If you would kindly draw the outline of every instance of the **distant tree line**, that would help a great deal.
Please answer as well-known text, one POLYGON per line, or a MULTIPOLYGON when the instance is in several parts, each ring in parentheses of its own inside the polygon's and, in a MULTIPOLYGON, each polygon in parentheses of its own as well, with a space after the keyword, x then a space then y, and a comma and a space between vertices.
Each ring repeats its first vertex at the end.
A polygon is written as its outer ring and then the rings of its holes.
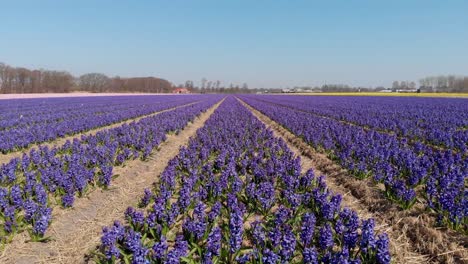
POLYGON ((417 86, 415 82, 413 81, 404 81, 398 82, 400 81, 394 81, 392 84, 392 89, 397 90, 412 90, 417 89, 417 86))
POLYGON ((170 93, 173 89, 172 84, 166 80, 154 77, 144 77, 122 78, 117 76, 112 78, 110 78, 103 74, 97 73, 88 73, 90 74, 85 74, 79 77, 77 81, 77 86, 80 91, 97 92, 134 92, 157 93, 170 93))
POLYGON ((193 93, 200 93, 204 94, 209 93, 237 94, 256 93, 277 93, 281 92, 281 89, 273 88, 249 88, 248 83, 243 83, 241 86, 232 84, 232 83, 227 87, 221 84, 221 80, 211 81, 205 78, 201 78, 200 86, 195 86, 193 81, 189 80, 186 81, 185 84, 181 84, 177 87, 186 88, 193 93))
POLYGON ((431 76, 423 78, 419 80, 421 90, 432 92, 463 92, 468 93, 468 76, 460 76, 450 75, 444 76, 443 74, 439 76, 431 76))
POLYGON ((365 92, 372 91, 371 89, 364 87, 350 87, 349 85, 343 84, 326 84, 322 86, 320 90, 323 92, 365 92))
POLYGON ((13 67, 0 62, 0 93, 6 94, 11 93, 65 93, 75 91, 83 91, 99 93, 100 92, 135 92, 158 93, 168 93, 172 91, 172 87, 171 83, 163 79, 152 77, 135 77, 131 78, 109 77, 100 73, 89 73, 76 77, 65 71, 57 71, 40 69, 38 70, 32 70, 20 67, 13 67))
MULTIPOLYGON (((468 93, 468 76, 461 76, 449 75, 445 76, 441 75, 442 76, 431 76, 423 78, 419 80, 419 88, 415 81, 393 81, 391 89, 393 91, 404 91, 437 92, 460 93, 468 93)), ((387 88, 381 87, 372 88, 360 87, 351 87, 345 84, 326 84, 321 87, 310 88, 309 86, 298 90, 306 90, 320 92, 376 92, 388 89, 387 88)))
POLYGON ((74 84, 74 79, 72 75, 67 72, 62 71, 40 70, 31 70, 20 67, 12 67, 3 63, 0 63, 0 92, 5 94, 12 93, 34 93, 57 92, 69 92, 74 84))
MULTIPOLYGON (((64 93, 76 91, 83 91, 96 93, 107 92, 134 92, 157 93, 171 93, 175 87, 168 81, 160 78, 152 77, 140 77, 122 78, 118 76, 114 77, 109 77, 100 73, 89 73, 76 77, 65 71, 59 71, 39 69, 32 70, 21 67, 13 67, 0 62, 0 93, 6 94, 11 93, 64 93)), ((221 84, 219 80, 212 81, 202 78, 199 86, 195 86, 193 81, 189 80, 177 86, 181 88, 186 88, 194 93, 269 93, 284 92, 285 89, 269 88, 251 88, 245 83, 238 85, 231 84, 227 87, 221 84)), ((420 85, 419 90, 423 92, 461 92, 468 93, 468 76, 443 75, 439 76, 431 76, 423 78, 419 80, 420 85)), ((345 84, 326 84, 320 87, 296 87, 293 89, 286 89, 288 91, 301 92, 369 92, 385 90, 387 88, 381 87, 374 88, 358 87, 351 87, 345 84)), ((392 90, 413 90, 418 89, 416 83, 412 81, 394 81, 392 85, 392 90)))

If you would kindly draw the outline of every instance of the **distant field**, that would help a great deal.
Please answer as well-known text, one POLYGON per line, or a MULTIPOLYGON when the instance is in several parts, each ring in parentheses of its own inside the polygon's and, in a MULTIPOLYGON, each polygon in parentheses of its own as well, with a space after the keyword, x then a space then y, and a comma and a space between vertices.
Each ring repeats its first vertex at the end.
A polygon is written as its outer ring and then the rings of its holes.
MULTIPOLYGON (((117 96, 140 95, 159 95, 161 94, 153 93, 100 93, 78 92, 73 92, 71 93, 46 93, 24 94, 0 94, 0 100, 3 99, 18 99, 41 98, 51 98, 72 97, 77 97, 100 96, 117 96)), ((168 95, 170 94, 165 94, 168 95)))
POLYGON ((317 96, 315 95, 322 96, 344 96, 342 95, 349 96, 389 96, 412 97, 443 97, 468 98, 468 93, 378 93, 366 92, 360 93, 354 92, 356 93, 299 93, 287 94, 290 95, 306 95, 317 96))
POLYGON ((239 95, 194 94, 184 95, 155 95, 104 93, 73 93, 69 94, 9 94, 0 98, 26 98, 19 100, 0 100, 0 249, 0 263, 81 263, 83 258, 92 256, 95 263, 142 263, 134 260, 140 257, 150 263, 165 263, 173 247, 179 247, 181 252, 175 259, 190 259, 186 263, 200 263, 206 252, 213 253, 213 263, 259 263, 258 256, 247 253, 257 250, 288 263, 319 263, 306 260, 309 254, 316 254, 322 259, 320 263, 332 263, 327 256, 349 256, 363 263, 462 263, 468 256, 464 242, 468 233, 468 220, 466 183, 468 175, 468 102, 465 98, 436 98, 427 96, 454 96, 454 94, 322 93, 318 95, 355 95, 351 96, 239 95), (389 96, 426 96, 422 98, 394 97, 389 96), (232 260, 242 255, 246 262, 232 260), (385 97, 357 95, 381 95, 385 97))

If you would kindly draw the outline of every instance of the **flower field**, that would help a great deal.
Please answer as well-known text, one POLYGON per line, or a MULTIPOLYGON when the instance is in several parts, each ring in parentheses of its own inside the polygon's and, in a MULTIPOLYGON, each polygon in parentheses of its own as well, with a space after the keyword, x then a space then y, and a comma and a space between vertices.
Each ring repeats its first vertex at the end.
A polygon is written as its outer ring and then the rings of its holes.
POLYGON ((39 143, 49 141, 61 137, 82 132, 98 127, 102 127, 110 124, 174 107, 194 102, 192 98, 183 98, 171 96, 146 96, 137 98, 119 97, 109 97, 96 99, 92 97, 74 98, 38 99, 6 100, 0 102, 0 151, 4 153, 15 150, 21 149, 33 143, 39 143))
MULTIPOLYGON (((188 106, 179 111, 170 111, 151 117, 145 118, 135 123, 100 132, 92 136, 85 136, 78 140, 50 149, 46 147, 32 150, 27 154, 23 154, 22 158, 13 160, 1 166, 0 186, 0 206, 2 210, 2 242, 10 240, 13 235, 24 230, 28 230, 33 240, 41 241, 51 220, 52 206, 56 204, 65 207, 72 207, 76 196, 83 196, 91 187, 100 187, 105 188, 109 186, 113 176, 112 171, 114 166, 118 166, 131 159, 146 159, 149 155, 165 138, 166 133, 181 129, 200 112, 205 110, 213 104, 217 98, 211 98, 200 103, 188 106)), ((161 103, 166 107, 165 103, 161 103)))
POLYGON ((230 97, 217 111, 186 148, 182 149, 178 157, 171 161, 153 192, 147 191, 140 205, 149 208, 144 212, 130 208, 126 212, 128 227, 116 222, 113 226, 104 229, 101 248, 103 254, 101 260, 125 259, 143 263, 150 259, 158 263, 174 263, 181 259, 194 263, 234 263, 307 263, 348 261, 352 263, 370 262, 389 263, 388 238, 383 234, 377 236, 374 232, 374 222, 370 220, 360 220, 355 212, 340 207, 341 196, 330 193, 321 177, 315 177, 313 170, 301 175, 297 160, 281 140, 275 138, 260 122, 235 100, 230 97))
POLYGON ((302 138, 316 149, 326 153, 359 178, 371 177, 375 182, 382 183, 385 187, 385 195, 404 209, 412 207, 416 202, 420 202, 437 213, 438 221, 468 235, 468 192, 466 188, 466 179, 468 175, 467 149, 468 145, 468 105, 465 99, 452 99, 448 102, 439 101, 444 99, 429 99, 387 98, 376 101, 368 98, 353 99, 339 98, 287 97, 273 97, 245 98, 247 102, 302 138))
POLYGON ((402 263, 462 263, 468 260, 467 244, 468 234, 468 99, 445 98, 243 95, 228 96, 214 95, 146 95, 138 96, 15 99, 0 101, 0 152, 17 155, 0 166, 0 243, 2 250, 1 263, 35 262, 44 263, 402 263), (362 182, 362 187, 379 196, 389 212, 371 208, 349 185, 337 186, 333 173, 313 169, 303 164, 306 154, 296 151, 302 141, 310 153, 320 155, 343 170, 348 180, 362 182), (102 204, 117 195, 114 188, 122 189, 131 184, 125 204, 117 204, 111 218, 86 217, 87 207, 102 204), (58 241, 66 241, 54 236, 62 225, 68 226, 61 234, 90 233, 89 244, 68 240, 57 252, 58 241), (427 235, 413 236, 401 226, 424 229, 427 235), (278 127, 288 130, 294 138, 285 138, 278 127), (68 223, 64 215, 72 215, 77 226, 68 223), (414 224, 409 216, 425 220, 414 224), (161 172, 151 172, 155 166, 162 166, 161 172), (53 144, 59 138, 66 140, 63 144, 53 144), (148 183, 139 188, 140 180, 148 183), (267 118, 275 125, 265 123, 267 118))

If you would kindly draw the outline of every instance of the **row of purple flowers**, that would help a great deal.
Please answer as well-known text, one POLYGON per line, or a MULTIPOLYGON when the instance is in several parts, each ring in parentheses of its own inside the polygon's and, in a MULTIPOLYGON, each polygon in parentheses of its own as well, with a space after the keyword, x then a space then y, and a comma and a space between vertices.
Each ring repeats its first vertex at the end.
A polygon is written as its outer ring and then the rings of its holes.
POLYGON ((450 150, 443 150, 435 149, 419 142, 411 143, 404 138, 400 138, 394 135, 347 124, 333 119, 321 117, 301 110, 302 105, 290 106, 280 106, 286 99, 279 100, 284 97, 276 97, 277 103, 265 102, 262 97, 255 97, 243 96, 243 100, 309 143, 314 148, 325 153, 359 178, 371 177, 375 182, 383 183, 385 187, 385 195, 405 209, 412 207, 419 200, 423 201, 427 208, 436 212, 440 224, 444 224, 463 232, 468 232, 468 192, 465 186, 466 179, 468 175, 468 166, 467 157, 461 153, 456 153, 450 150))
POLYGON ((443 148, 450 149, 464 153, 468 152, 468 100, 463 98, 432 98, 380 97, 338 96, 272 96, 262 96, 260 100, 298 109, 318 115, 354 124, 382 132, 393 133, 399 136, 443 148))
POLYGON ((117 221, 111 226, 104 228, 100 247, 95 253, 95 260, 100 263, 317 263, 390 263, 389 242, 386 234, 376 235, 374 221, 370 219, 360 220, 357 213, 341 206, 341 197, 328 190, 323 177, 316 177, 311 170, 301 174, 300 159, 293 154, 282 140, 278 138, 236 100, 230 96, 223 103, 190 141, 188 146, 181 149, 179 155, 171 161, 159 178, 154 188, 146 190, 140 204, 141 210, 130 207, 125 214, 127 223, 123 224, 117 221))
POLYGON ((0 225, 1 243, 7 242, 18 232, 28 230, 33 240, 40 241, 44 239, 44 235, 50 223, 52 208, 58 204, 64 207, 72 207, 76 198, 85 195, 90 188, 98 187, 107 188, 111 183, 113 175, 113 167, 121 165, 131 159, 146 159, 166 138, 166 134, 170 132, 177 132, 185 127, 188 122, 220 100, 220 97, 207 97, 201 102, 149 117, 114 128, 101 131, 94 135, 84 136, 71 142, 67 141, 64 145, 51 148, 43 147, 32 150, 21 158, 12 159, 9 163, 2 165, 0 172, 0 225))
POLYGON ((0 152, 5 153, 25 148, 32 144, 50 141, 57 138, 84 132, 96 128, 105 126, 166 109, 194 102, 201 99, 196 96, 136 96, 114 97, 98 97, 38 99, 8 100, 0 102, 0 109, 5 111, 0 118, 0 152))

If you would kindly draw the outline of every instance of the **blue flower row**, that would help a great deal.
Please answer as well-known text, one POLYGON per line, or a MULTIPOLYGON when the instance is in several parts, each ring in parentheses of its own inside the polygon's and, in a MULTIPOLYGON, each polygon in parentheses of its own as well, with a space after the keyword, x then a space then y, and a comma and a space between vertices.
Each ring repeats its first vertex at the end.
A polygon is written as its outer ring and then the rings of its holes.
POLYGON ((313 96, 277 96, 272 95, 260 97, 263 101, 294 108, 321 116, 347 122, 371 129, 389 133, 394 133, 398 136, 448 149, 459 151, 465 154, 468 150, 468 100, 461 98, 428 98, 384 97, 367 97, 323 96, 319 97, 313 96))
POLYGON ((140 204, 146 210, 141 210, 130 207, 125 213, 126 225, 117 221, 111 226, 104 228, 100 247, 95 253, 95 260, 100 263, 322 263, 390 263, 389 242, 386 234, 377 235, 373 219, 360 220, 356 212, 341 206, 341 196, 329 192, 322 176, 317 178, 312 171, 301 174, 300 159, 293 154, 282 140, 278 138, 234 98, 228 97, 191 140, 188 146, 181 149, 179 155, 170 161, 153 190, 146 190, 140 204))
MULTIPOLYGON (((414 205, 418 197, 423 200, 426 206, 437 213, 439 222, 462 232, 468 232, 468 194, 465 183, 468 176, 468 161, 466 155, 448 150, 438 150, 420 143, 411 144, 406 140, 390 134, 351 125, 329 118, 325 118, 299 110, 302 105, 291 107, 282 106, 253 97, 243 96, 243 100, 309 143, 312 147, 327 154, 359 178, 372 177, 374 181, 384 183, 386 196, 406 209, 414 205), (423 187, 421 191, 417 192, 419 186, 423 187)), ((285 101, 284 97, 277 97, 278 102, 285 101)))
MULTIPOLYGON (((51 220, 52 209, 56 203, 64 207, 72 207, 77 196, 85 195, 89 188, 97 186, 105 188, 110 185, 113 175, 113 168, 131 159, 146 159, 166 138, 166 134, 170 132, 177 132, 183 128, 198 115, 220 100, 220 96, 207 97, 201 102, 149 117, 114 128, 101 131, 94 135, 84 136, 72 142, 68 141, 62 146, 50 148, 44 147, 32 150, 21 158, 15 158, 0 168, 0 243, 6 243, 14 234, 25 230, 29 231, 33 240, 42 240, 51 220)), ((191 97, 193 101, 199 97, 191 97)))
POLYGON ((54 139, 87 131, 96 128, 101 127, 166 109, 194 102, 198 98, 182 96, 127 96, 123 97, 98 97, 68 98, 15 100, 11 102, 0 102, 0 109, 5 109, 6 113, 2 114, 0 121, 0 152, 4 153, 25 148, 32 144, 50 141, 54 139))

